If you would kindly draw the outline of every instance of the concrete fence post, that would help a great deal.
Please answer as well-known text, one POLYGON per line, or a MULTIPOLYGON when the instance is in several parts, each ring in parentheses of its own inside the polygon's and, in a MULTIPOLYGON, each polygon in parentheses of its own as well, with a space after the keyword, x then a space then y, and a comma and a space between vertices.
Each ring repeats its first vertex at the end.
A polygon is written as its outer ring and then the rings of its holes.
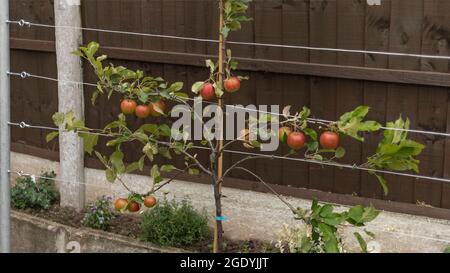
MULTIPOLYGON (((72 111, 77 118, 84 119, 84 109, 83 86, 72 82, 83 82, 82 64, 79 58, 70 53, 74 51, 82 44, 82 30, 73 28, 55 28, 58 77, 58 94, 59 112, 67 112, 72 111)), ((61 132, 59 137, 60 149, 60 170, 59 174, 62 181, 60 189, 61 195, 61 206, 68 206, 80 210, 84 208, 85 204, 84 163, 83 141, 75 133, 61 132)), ((55 25, 60 26, 68 26, 81 27, 80 0, 56 0, 54 4, 55 18, 55 25)))

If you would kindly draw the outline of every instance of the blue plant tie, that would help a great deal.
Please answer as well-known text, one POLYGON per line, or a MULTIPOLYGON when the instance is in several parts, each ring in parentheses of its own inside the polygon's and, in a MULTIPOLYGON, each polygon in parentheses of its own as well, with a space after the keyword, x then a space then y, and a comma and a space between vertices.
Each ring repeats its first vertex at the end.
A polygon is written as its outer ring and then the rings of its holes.
POLYGON ((230 219, 226 216, 217 216, 214 218, 218 221, 226 221, 230 219))

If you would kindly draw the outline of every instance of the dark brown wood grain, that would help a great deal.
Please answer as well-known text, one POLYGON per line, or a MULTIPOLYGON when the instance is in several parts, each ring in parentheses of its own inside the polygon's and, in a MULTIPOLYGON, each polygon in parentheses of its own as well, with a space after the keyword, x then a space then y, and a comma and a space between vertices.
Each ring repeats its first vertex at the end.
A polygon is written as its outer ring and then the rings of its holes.
MULTIPOLYGON (((250 75, 250 80, 243 82, 239 93, 224 98, 228 104, 269 104, 292 105, 292 111, 298 111, 303 106, 311 107, 315 117, 332 119, 360 104, 371 106, 369 117, 383 123, 402 115, 411 119, 413 128, 450 132, 450 109, 449 96, 450 80, 448 60, 424 59, 405 57, 389 57, 381 55, 325 52, 308 50, 239 45, 230 45, 241 67, 237 74, 250 75)), ((381 6, 366 6, 365 1, 351 0, 328 1, 322 0, 302 1, 256 0, 250 7, 249 13, 254 20, 243 24, 243 31, 230 34, 230 40, 238 41, 414 53, 450 55, 450 5, 447 0, 383 0, 381 6)), ((442 217, 442 210, 411 205, 416 202, 437 207, 450 208, 450 184, 387 176, 392 193, 386 198, 395 202, 379 201, 384 198, 377 180, 366 173, 325 168, 289 161, 264 160, 249 162, 244 166, 266 178, 283 193, 306 198, 319 197, 322 201, 355 203, 369 201, 391 210, 442 217), (362 197, 352 197, 353 193, 362 197), (328 191, 341 194, 324 193, 328 191)), ((83 0, 82 5, 83 25, 87 27, 213 39, 218 37, 217 27, 218 15, 214 1, 188 0, 183 1, 149 0, 101 0, 97 1, 83 0)), ((146 74, 162 76, 171 81, 185 81, 184 91, 190 93, 190 84, 208 78, 204 62, 206 58, 216 59, 218 45, 211 43, 84 31, 84 42, 97 41, 102 44, 101 52, 107 54, 115 64, 143 70, 146 74)), ((55 47, 53 30, 46 28, 23 28, 11 25, 12 70, 16 72, 25 71, 45 76, 56 77, 55 47)), ((25 121, 38 125, 51 125, 51 114, 57 110, 57 83, 35 79, 21 79, 12 77, 12 121, 25 121)), ((434 137, 413 134, 410 136, 428 146, 421 157, 421 174, 450 178, 450 138, 434 137)), ((12 127, 12 136, 16 151, 46 156, 58 150, 57 142, 46 144, 45 136, 48 132, 36 129, 21 129, 12 127)), ((11 2, 11 17, 46 24, 54 24, 52 0, 18 0, 11 2)), ((119 114, 119 98, 115 96, 109 101, 102 97, 94 107, 89 100, 94 88, 85 86, 85 113, 88 126, 99 129, 119 114)), ((362 145, 351 139, 342 141, 348 153, 343 162, 352 163, 363 161, 374 152, 383 133, 368 136, 362 145)), ((263 191, 260 185, 241 172, 234 172, 226 184, 252 190, 263 191)), ((136 160, 138 145, 126 147, 128 161, 136 160)), ((95 82, 96 78, 86 63, 84 69, 85 82, 95 82)), ((236 162, 243 156, 227 155, 225 159, 226 166, 236 162)), ((130 125, 137 127, 145 121, 130 117, 130 125)), ((230 148, 234 150, 246 150, 238 143, 230 148)), ((199 158, 206 161, 208 153, 199 153, 199 158)), ((103 147, 107 140, 102 138, 99 147, 103 147)), ((288 150, 284 148, 276 152, 282 154, 288 150)))
MULTIPOLYGON (((337 20, 337 1, 318 0, 320 1, 310 1, 310 46, 337 48, 337 30, 336 26, 337 20)), ((337 80, 333 78, 315 77, 310 77, 311 110, 313 117, 331 120, 336 120, 337 80)), ((309 188, 327 191, 333 191, 335 182, 335 169, 325 169, 321 166, 311 163, 309 175, 309 188)), ((310 63, 320 63, 337 64, 337 54, 333 52, 322 52, 312 51, 310 54, 310 63)))

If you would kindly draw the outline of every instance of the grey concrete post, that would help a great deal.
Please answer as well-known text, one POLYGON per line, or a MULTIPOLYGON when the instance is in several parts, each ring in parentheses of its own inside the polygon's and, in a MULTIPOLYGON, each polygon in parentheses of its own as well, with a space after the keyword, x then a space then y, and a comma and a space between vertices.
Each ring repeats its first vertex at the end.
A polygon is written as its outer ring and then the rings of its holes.
POLYGON ((9 0, 0 0, 0 98, 1 96, 0 103, 0 252, 5 253, 10 252, 10 177, 9 173, 10 165, 10 129, 8 123, 10 120, 10 81, 8 74, 10 66, 9 26, 7 22, 9 19, 9 0))
MULTIPOLYGON (((70 53, 74 51, 82 44, 82 31, 77 28, 55 28, 58 77, 59 81, 58 88, 59 112, 67 112, 72 111, 77 118, 84 119, 84 111, 83 86, 76 84, 63 81, 79 82, 83 82, 82 66, 79 58, 70 53)), ((83 141, 75 133, 62 132, 59 137, 60 147, 60 179, 67 182, 61 182, 60 193, 61 191, 61 206, 69 206, 81 211, 85 204, 84 163, 83 141), (68 183, 68 181, 77 183, 68 183)), ((55 25, 60 26, 68 26, 81 27, 80 0, 56 0, 54 5, 55 15, 55 25)))

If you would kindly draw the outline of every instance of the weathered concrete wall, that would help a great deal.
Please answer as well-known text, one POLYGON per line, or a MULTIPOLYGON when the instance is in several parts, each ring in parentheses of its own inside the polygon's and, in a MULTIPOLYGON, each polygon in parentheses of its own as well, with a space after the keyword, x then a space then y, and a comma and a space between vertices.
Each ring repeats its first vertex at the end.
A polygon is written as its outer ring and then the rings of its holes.
MULTIPOLYGON (((285 223, 291 225, 299 224, 293 218, 289 211, 274 195, 234 189, 224 187, 223 192, 226 197, 223 201, 224 207, 224 213, 229 219, 224 225, 226 235, 233 239, 247 239, 251 238, 267 240, 276 240, 279 231, 285 223)), ((450 221, 439 220, 396 213, 384 212, 366 228, 378 236, 371 245, 383 252, 441 252, 446 246, 450 246, 450 221)), ((213 220, 213 202, 211 186, 180 181, 175 181, 164 189, 169 198, 182 199, 186 198, 191 200, 194 206, 200 209, 206 209, 213 220)), ((126 190, 118 183, 112 184, 107 182, 102 171, 90 169, 86 169, 86 198, 92 202, 97 196, 106 195, 114 197, 126 196, 126 190)), ((58 172, 59 167, 58 163, 22 154, 12 153, 12 170, 22 169, 26 172, 35 174, 44 169, 52 169, 58 172)), ((123 178, 133 189, 139 192, 146 192, 150 187, 151 180, 147 177, 136 175, 128 175, 123 178)), ((349 227, 343 230, 345 243, 350 250, 355 250, 357 245, 356 241, 353 236, 353 229, 349 227)), ((309 208, 311 201, 293 198, 287 198, 293 205, 304 208, 309 208)), ((345 207, 339 207, 342 211, 345 207)))
POLYGON ((65 253, 69 252, 80 253, 156 253, 164 252, 166 253, 175 252, 181 252, 181 250, 170 248, 160 248, 148 243, 140 242, 131 238, 105 232, 85 228, 77 229, 49 221, 20 212, 12 211, 12 252, 19 253, 65 253))

